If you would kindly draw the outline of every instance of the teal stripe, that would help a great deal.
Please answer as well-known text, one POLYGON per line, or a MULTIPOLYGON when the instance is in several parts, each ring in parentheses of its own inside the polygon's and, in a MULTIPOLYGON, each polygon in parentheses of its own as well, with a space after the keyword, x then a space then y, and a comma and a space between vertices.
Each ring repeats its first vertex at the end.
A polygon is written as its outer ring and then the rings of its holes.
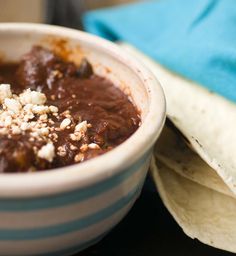
POLYGON ((65 234, 85 229, 92 225, 96 224, 110 217, 117 212, 129 204, 137 195, 141 190, 143 183, 143 179, 140 184, 129 192, 126 196, 118 200, 111 205, 97 212, 90 215, 84 217, 80 219, 57 225, 40 228, 32 229, 0 229, 0 240, 9 240, 13 241, 20 240, 26 240, 43 239, 65 234))
POLYGON ((78 203, 84 200, 88 200, 88 199, 99 195, 117 186, 127 179, 137 171, 138 171, 141 166, 145 164, 149 160, 151 155, 150 149, 145 155, 134 164, 130 167, 128 169, 124 169, 121 173, 115 175, 108 179, 85 188, 68 192, 60 195, 29 199, 0 199, 0 211, 32 211, 40 209, 48 209, 62 206, 74 203, 78 203))

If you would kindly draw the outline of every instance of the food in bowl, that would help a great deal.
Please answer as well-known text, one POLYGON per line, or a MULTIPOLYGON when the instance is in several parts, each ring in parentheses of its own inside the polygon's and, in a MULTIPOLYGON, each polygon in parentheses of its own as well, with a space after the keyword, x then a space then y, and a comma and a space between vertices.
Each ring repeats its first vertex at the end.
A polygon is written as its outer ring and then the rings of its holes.
POLYGON ((31 172, 61 167, 85 161, 109 151, 126 140, 136 131, 140 124, 140 118, 136 107, 132 104, 127 95, 118 88, 109 80, 94 73, 91 64, 84 58, 78 68, 74 63, 65 60, 51 51, 40 46, 33 46, 31 50, 20 59, 19 63, 0 63, 0 103, 2 108, 0 114, 0 173, 21 172, 31 172))
MULTIPOLYGON (((41 24, 5 24, 0 24, 0 57, 3 63, 19 62, 21 57, 34 45, 39 45, 55 51, 58 41, 62 39, 66 42, 65 46, 69 53, 67 60, 71 60, 79 66, 81 58, 85 57, 92 64, 94 73, 106 78, 128 95, 139 111, 141 124, 135 133, 118 146, 103 155, 91 159, 80 164, 74 164, 56 169, 52 171, 42 171, 19 173, 13 173, 1 175, 0 184, 0 255, 68 255, 84 249, 102 239, 130 210, 140 193, 149 167, 153 146, 162 129, 165 118, 165 99, 160 85, 153 75, 137 60, 115 45, 107 41, 80 31, 41 24)), ((19 95, 22 91, 13 93, 19 95)))

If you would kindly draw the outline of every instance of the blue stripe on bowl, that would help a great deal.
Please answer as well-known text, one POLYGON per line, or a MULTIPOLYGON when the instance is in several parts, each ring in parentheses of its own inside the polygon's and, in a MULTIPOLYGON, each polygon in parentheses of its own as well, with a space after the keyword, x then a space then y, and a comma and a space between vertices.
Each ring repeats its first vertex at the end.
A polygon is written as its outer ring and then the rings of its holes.
POLYGON ((0 229, 0 240, 9 240, 13 241, 20 240, 26 240, 43 239, 65 234, 76 231, 82 230, 90 226, 98 223, 110 217, 117 212, 129 204, 137 196, 141 189, 143 184, 143 180, 124 197, 118 200, 114 203, 103 209, 97 212, 79 219, 65 223, 41 228, 29 229, 0 229))
POLYGON ((46 209, 64 206, 69 204, 76 203, 83 201, 98 195, 107 191, 119 185, 133 174, 140 169, 140 167, 150 160, 151 150, 150 150, 140 159, 134 164, 128 168, 117 174, 108 179, 85 188, 68 192, 60 195, 44 197, 40 198, 22 199, 0 199, 0 211, 32 211, 40 209, 46 209))

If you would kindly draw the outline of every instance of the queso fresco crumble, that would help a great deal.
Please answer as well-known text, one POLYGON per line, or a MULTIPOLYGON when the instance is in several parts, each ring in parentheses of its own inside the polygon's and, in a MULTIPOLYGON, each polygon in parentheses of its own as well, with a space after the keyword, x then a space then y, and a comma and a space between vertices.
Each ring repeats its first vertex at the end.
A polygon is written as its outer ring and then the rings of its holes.
POLYGON ((0 63, 0 172, 29 172, 54 168, 82 162, 108 151, 126 140, 139 127, 140 119, 137 110, 128 99, 129 98, 109 81, 94 74, 91 65, 84 59, 78 68, 74 63, 67 62, 52 52, 36 45, 30 52, 25 55, 19 63, 0 63))
MULTIPOLYGON (((59 131, 63 131, 64 129, 68 129, 74 126, 74 131, 70 135, 71 141, 79 141, 82 137, 86 136, 87 129, 92 126, 86 122, 88 121, 83 121, 75 125, 69 111, 59 114, 65 117, 60 124, 59 129, 53 126, 54 122, 50 117, 51 115, 57 118, 59 115, 57 107, 52 105, 49 106, 45 105, 47 99, 45 94, 29 89, 18 95, 12 93, 9 84, 0 84, 0 101, 2 105, 2 109, 0 112, 0 134, 4 135, 11 139, 14 134, 20 134, 24 135, 28 131, 30 136, 29 141, 33 142, 36 140, 45 142, 46 144, 39 148, 36 146, 33 147, 35 153, 38 157, 46 160, 52 162, 56 153, 62 156, 66 156, 66 149, 61 146, 55 149, 53 142, 57 141, 58 136, 55 130, 59 131)), ((96 149, 100 148, 98 144, 94 143, 84 144, 87 148, 96 149)), ((75 157, 75 161, 77 162, 82 160, 82 154, 77 154, 75 157)), ((76 150, 78 148, 71 144, 72 149, 76 150)), ((84 151, 80 148, 82 152, 84 151)))

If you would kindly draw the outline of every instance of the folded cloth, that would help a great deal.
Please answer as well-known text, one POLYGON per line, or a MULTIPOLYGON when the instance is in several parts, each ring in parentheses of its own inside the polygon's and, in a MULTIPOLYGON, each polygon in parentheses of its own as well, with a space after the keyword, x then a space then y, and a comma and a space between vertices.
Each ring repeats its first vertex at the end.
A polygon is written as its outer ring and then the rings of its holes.
POLYGON ((101 36, 113 41, 119 40, 129 42, 167 68, 189 79, 199 83, 211 90, 233 101, 236 101, 236 0, 160 0, 158 1, 145 1, 118 7, 99 10, 89 12, 83 17, 83 21, 85 29, 90 32, 101 36))

